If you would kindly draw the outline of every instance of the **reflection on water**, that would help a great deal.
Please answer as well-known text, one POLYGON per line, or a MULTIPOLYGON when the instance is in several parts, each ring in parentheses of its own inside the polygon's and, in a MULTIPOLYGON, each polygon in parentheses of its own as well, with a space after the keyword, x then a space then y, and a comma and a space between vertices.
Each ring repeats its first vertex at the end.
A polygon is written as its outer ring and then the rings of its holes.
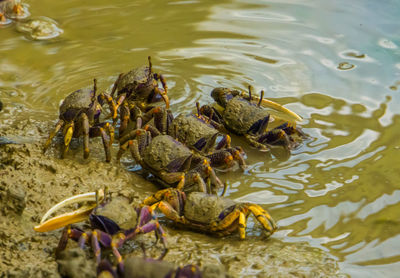
POLYGON ((278 221, 281 230, 274 236, 287 241, 308 241, 313 245, 327 250, 340 261, 344 272, 356 276, 395 275, 400 265, 400 192, 398 188, 400 157, 400 117, 397 112, 400 104, 400 39, 398 35, 400 5, 395 1, 335 1, 331 2, 306 0, 302 1, 183 1, 179 2, 155 1, 97 1, 95 5, 76 0, 66 2, 30 1, 31 14, 44 14, 58 21, 64 32, 59 42, 45 43, 26 40, 9 27, 0 29, 2 36, 0 43, 0 97, 5 105, 3 115, 8 115, 20 110, 37 117, 47 121, 55 120, 60 100, 75 89, 88 85, 95 76, 102 90, 108 89, 120 72, 126 72, 132 68, 146 63, 146 55, 152 55, 154 67, 166 76, 175 113, 187 112, 193 109, 196 101, 211 102, 210 92, 213 87, 222 86, 245 88, 250 84, 258 91, 265 88, 268 97, 283 104, 304 117, 303 128, 311 137, 288 158, 264 155, 251 149, 239 138, 233 138, 237 143, 247 146, 249 169, 244 173, 220 174, 230 185, 229 195, 237 200, 256 202, 267 208, 278 221))

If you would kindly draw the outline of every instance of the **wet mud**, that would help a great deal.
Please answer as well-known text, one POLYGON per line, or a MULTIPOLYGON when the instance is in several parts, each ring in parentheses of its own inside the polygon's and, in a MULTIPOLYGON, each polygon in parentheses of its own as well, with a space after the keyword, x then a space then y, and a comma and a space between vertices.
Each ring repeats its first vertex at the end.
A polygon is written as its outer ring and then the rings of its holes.
MULTIPOLYGON (((121 198, 121 205, 114 210, 130 205, 136 205, 159 188, 136 174, 129 171, 115 160, 118 145, 113 148, 113 160, 109 163, 104 162, 101 138, 90 139, 90 155, 87 161, 83 159, 81 140, 73 139, 70 150, 65 159, 60 159, 60 149, 58 145, 63 138, 56 137, 46 154, 42 154, 42 147, 54 123, 38 121, 26 116, 5 120, 0 113, 0 137, 7 143, 0 144, 0 218, 0 277, 94 277, 96 273, 93 254, 90 247, 80 251, 76 242, 70 241, 65 251, 60 253, 57 262, 55 252, 61 234, 60 230, 44 233, 37 233, 33 229, 45 212, 56 203, 72 195, 91 191, 108 186, 112 198, 121 198)), ((178 227, 169 221, 161 218, 160 222, 165 228, 170 249, 164 260, 179 266, 194 264, 201 266, 214 265, 223 269, 233 277, 340 277, 337 261, 322 250, 311 247, 306 243, 287 243, 276 237, 266 238, 257 224, 248 227, 251 231, 244 240, 240 240, 237 234, 222 238, 207 235, 178 227)), ((129 243, 120 250, 124 257, 143 257, 142 244, 145 248, 147 256, 155 258, 162 252, 161 243, 155 244, 154 234, 151 233, 129 243)))

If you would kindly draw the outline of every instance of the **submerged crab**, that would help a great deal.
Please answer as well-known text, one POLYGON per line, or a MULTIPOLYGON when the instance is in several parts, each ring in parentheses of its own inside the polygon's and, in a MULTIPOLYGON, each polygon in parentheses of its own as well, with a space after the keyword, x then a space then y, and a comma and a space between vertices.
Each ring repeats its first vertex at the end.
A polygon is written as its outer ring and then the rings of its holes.
POLYGON ((78 242, 81 249, 90 241, 98 265, 102 260, 101 252, 102 248, 111 248, 117 262, 117 268, 120 273, 123 273, 123 260, 118 250, 126 241, 134 239, 137 235, 148 233, 154 231, 156 235, 157 239, 161 239, 164 249, 159 259, 162 259, 166 254, 168 250, 166 244, 166 236, 155 215, 153 215, 151 208, 147 206, 143 206, 135 209, 127 203, 110 201, 109 203, 105 201, 105 194, 103 190, 77 195, 60 202, 52 207, 43 217, 40 224, 33 229, 38 232, 45 232, 54 230, 62 227, 67 226, 63 231, 56 253, 58 254, 65 249, 69 238, 78 242), (89 202, 90 204, 82 207, 75 211, 57 216, 47 220, 50 215, 61 208, 79 202, 89 202), (89 218, 90 222, 91 230, 86 232, 77 228, 72 228, 68 225, 86 220, 89 218), (118 225, 115 221, 119 221, 118 225))
POLYGON ((165 78, 160 74, 152 72, 152 67, 151 58, 149 55, 148 59, 149 65, 136 68, 125 74, 120 74, 113 87, 111 94, 113 98, 116 91, 117 93, 116 100, 117 106, 120 106, 120 117, 121 121, 120 126, 120 134, 123 133, 129 121, 129 119, 136 120, 136 113, 145 112, 150 109, 149 104, 159 101, 159 95, 163 98, 167 108, 169 108, 169 99, 167 95, 167 87, 165 78), (158 82, 160 79, 163 89, 158 87, 158 82))
MULTIPOLYGON (((167 134, 171 136, 199 154, 207 157, 210 161, 212 167, 218 167, 231 168, 233 165, 233 161, 237 161, 243 170, 246 166, 244 159, 245 154, 242 148, 238 146, 230 147, 231 139, 229 135, 222 133, 214 127, 209 119, 201 115, 189 114, 188 115, 180 114, 175 118, 169 109, 161 107, 155 107, 140 117, 142 122, 146 123, 153 119, 156 130, 151 126, 148 127, 154 136, 161 134, 167 134)), ((135 132, 131 133, 127 133, 119 140, 122 145, 135 136, 135 132)))
POLYGON ((278 119, 272 117, 268 111, 262 108, 262 104, 282 112, 291 117, 297 120, 301 119, 298 115, 293 112, 274 102, 263 99, 263 90, 257 104, 252 102, 251 88, 249 88, 249 96, 247 97, 239 91, 226 88, 216 88, 212 91, 211 95, 218 104, 223 107, 222 116, 216 109, 206 105, 201 108, 201 113, 209 116, 218 123, 223 123, 227 129, 238 135, 244 135, 250 144, 261 149, 268 150, 270 145, 282 145, 289 149, 293 149, 300 144, 296 141, 296 137, 305 138, 306 136, 300 129, 295 127, 295 121, 286 122, 267 131, 267 126, 278 119))
POLYGON ((226 235, 238 230, 241 239, 245 238, 246 221, 251 212, 265 229, 268 236, 272 235, 277 228, 276 224, 268 212, 258 205, 250 203, 237 203, 230 199, 207 194, 200 192, 194 192, 187 194, 177 189, 169 188, 157 192, 143 201, 143 204, 150 206, 154 209, 158 208, 169 219, 193 229, 219 235, 226 235))
POLYGON ((96 96, 97 88, 97 83, 95 78, 93 89, 86 88, 77 90, 66 97, 62 103, 59 110, 60 110, 59 120, 44 145, 43 153, 47 150, 52 140, 61 128, 63 133, 64 141, 62 157, 64 157, 69 147, 72 137, 84 137, 84 159, 88 158, 89 154, 89 137, 97 137, 101 136, 106 156, 106 160, 108 163, 111 159, 111 153, 110 149, 114 136, 114 129, 108 122, 99 122, 99 118, 102 110, 101 104, 106 97, 111 109, 114 105, 112 99, 108 98, 103 94, 96 96), (107 130, 109 135, 104 131, 107 130))
POLYGON ((168 135, 159 135, 151 133, 147 124, 144 128, 139 128, 131 132, 120 140, 121 146, 117 156, 118 161, 128 147, 135 161, 141 165, 144 170, 148 171, 154 175, 159 183, 167 187, 176 186, 180 189, 202 191, 212 193, 216 192, 219 187, 223 187, 222 183, 216 175, 213 169, 210 165, 210 161, 205 157, 194 153, 183 144, 168 135), (197 189, 193 188, 193 185, 198 185, 197 189), (207 185, 203 180, 207 179, 207 185))
POLYGON ((0 25, 3 25, 11 23, 11 19, 20 19, 29 16, 29 13, 25 6, 22 5, 20 0, 0 0, 0 25))

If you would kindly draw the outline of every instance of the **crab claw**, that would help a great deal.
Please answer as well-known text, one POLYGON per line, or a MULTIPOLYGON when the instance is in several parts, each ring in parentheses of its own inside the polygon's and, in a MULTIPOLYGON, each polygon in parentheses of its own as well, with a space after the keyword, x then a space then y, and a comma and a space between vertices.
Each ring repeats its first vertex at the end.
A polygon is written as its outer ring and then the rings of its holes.
POLYGON ((45 232, 54 230, 68 225, 86 220, 93 209, 97 207, 99 202, 100 203, 103 201, 105 196, 104 191, 101 189, 97 191, 81 194, 65 199, 48 210, 42 218, 40 224, 34 227, 34 230, 38 232, 45 232), (58 210, 68 205, 82 202, 92 202, 93 204, 81 207, 75 211, 56 216, 47 220, 49 216, 58 210))
POLYGON ((291 110, 273 101, 265 99, 262 99, 261 104, 262 106, 271 108, 284 113, 289 116, 293 118, 297 121, 302 121, 302 118, 298 114, 291 110))
POLYGON ((15 4, 13 8, 13 12, 17 15, 19 15, 23 14, 24 10, 23 12, 23 8, 21 4, 19 3, 17 4, 15 4))

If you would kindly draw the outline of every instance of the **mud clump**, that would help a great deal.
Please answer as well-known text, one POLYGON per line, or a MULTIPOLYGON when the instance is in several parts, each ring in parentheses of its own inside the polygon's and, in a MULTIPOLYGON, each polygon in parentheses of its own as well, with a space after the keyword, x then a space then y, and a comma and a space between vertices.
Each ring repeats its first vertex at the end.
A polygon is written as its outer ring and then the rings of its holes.
POLYGON ((0 184, 0 207, 3 215, 6 215, 10 213, 14 213, 18 215, 21 215, 26 206, 26 202, 25 197, 26 194, 24 190, 19 185, 15 185, 15 187, 8 188, 5 192, 2 188, 0 184))
POLYGON ((96 278, 96 273, 92 270, 96 268, 94 260, 87 258, 84 250, 79 247, 67 249, 59 253, 59 255, 57 259, 58 267, 59 274, 63 277, 76 278, 96 278))

